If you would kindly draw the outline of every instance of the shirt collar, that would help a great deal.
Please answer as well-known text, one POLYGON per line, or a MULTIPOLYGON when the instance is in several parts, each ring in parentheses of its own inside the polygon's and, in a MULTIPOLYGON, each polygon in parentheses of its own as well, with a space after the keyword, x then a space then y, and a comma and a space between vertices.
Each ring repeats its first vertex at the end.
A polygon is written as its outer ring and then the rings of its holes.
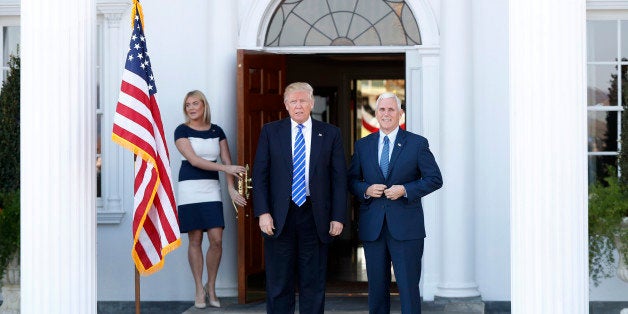
POLYGON ((379 134, 379 141, 382 142, 384 137, 384 136, 388 136, 390 142, 394 143, 399 130, 399 126, 397 126, 393 131, 386 135, 380 129, 379 134))
MULTIPOLYGON (((312 123, 311 116, 303 123, 302 123, 306 130, 307 129, 311 129, 312 125, 312 123)), ((296 129, 296 128, 299 123, 298 123, 292 119, 290 119, 291 123, 291 125, 292 129, 296 129)))

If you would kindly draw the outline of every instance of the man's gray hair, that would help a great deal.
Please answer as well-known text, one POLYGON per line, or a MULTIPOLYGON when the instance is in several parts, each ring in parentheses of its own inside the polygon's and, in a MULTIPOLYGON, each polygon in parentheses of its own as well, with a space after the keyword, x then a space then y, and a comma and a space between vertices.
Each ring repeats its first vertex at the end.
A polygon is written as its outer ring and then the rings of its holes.
POLYGON ((378 110, 380 101, 384 99, 393 98, 395 98, 397 104, 399 109, 401 110, 402 108, 400 99, 396 96, 396 94, 389 92, 384 92, 386 93, 382 93, 378 98, 376 102, 376 106, 375 110, 378 110))
POLYGON ((293 92, 299 91, 303 91, 307 92, 309 97, 312 101, 314 100, 313 93, 313 89, 311 85, 307 83, 303 82, 296 82, 289 84, 286 88, 284 92, 284 102, 288 101, 287 100, 288 95, 293 92))

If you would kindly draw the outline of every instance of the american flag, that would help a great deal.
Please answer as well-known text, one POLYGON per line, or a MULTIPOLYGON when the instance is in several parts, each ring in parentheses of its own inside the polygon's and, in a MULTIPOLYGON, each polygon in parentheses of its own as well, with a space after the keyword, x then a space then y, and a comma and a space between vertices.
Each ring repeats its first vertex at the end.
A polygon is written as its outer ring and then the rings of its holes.
POLYGON ((146 39, 144 35, 142 10, 138 1, 134 1, 133 16, 133 30, 122 78, 121 88, 115 114, 112 137, 113 141, 135 153, 134 211, 132 228, 133 238, 132 258, 140 274, 148 275, 160 270, 163 266, 165 255, 180 246, 180 236, 177 212, 172 182, 168 151, 165 140, 162 122, 156 97, 157 90, 146 45, 146 39))

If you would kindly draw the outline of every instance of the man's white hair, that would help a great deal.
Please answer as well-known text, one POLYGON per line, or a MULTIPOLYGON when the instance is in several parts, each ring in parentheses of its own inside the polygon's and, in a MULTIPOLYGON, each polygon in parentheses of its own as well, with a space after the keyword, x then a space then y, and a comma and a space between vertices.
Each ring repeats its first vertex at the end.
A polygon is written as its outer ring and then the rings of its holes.
POLYGON ((384 99, 393 98, 395 98, 396 102, 398 106, 398 109, 402 109, 400 100, 394 93, 388 92, 384 92, 386 93, 382 93, 378 98, 376 102, 376 106, 375 110, 378 110, 380 101, 384 99))

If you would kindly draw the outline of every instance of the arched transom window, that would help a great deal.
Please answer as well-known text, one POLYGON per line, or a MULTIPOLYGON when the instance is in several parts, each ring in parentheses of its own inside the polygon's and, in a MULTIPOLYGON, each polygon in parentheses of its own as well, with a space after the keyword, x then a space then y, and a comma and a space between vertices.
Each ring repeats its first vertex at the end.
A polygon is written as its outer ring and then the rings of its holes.
POLYGON ((270 47, 301 46, 362 46, 419 45, 421 42, 419 29, 413 13, 404 0, 284 0, 278 7, 272 17, 266 35, 265 46, 270 47))

